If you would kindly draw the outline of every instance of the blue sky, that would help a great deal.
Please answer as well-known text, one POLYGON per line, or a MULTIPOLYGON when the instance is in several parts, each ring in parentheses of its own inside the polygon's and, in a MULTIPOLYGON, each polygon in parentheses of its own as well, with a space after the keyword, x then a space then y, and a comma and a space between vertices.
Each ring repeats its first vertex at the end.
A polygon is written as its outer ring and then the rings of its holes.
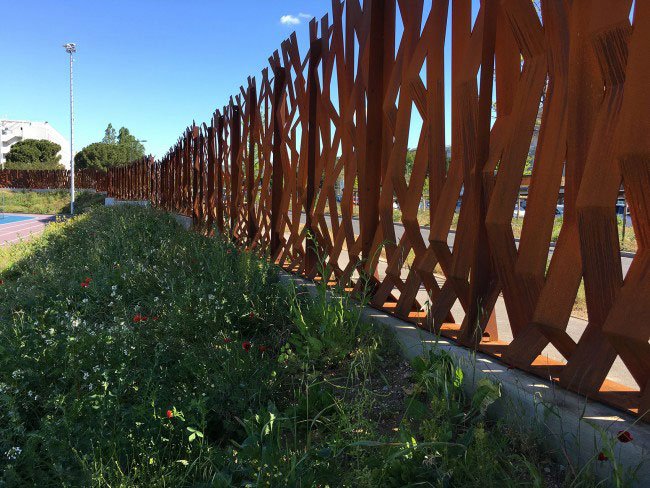
POLYGON ((147 151, 161 157, 193 119, 200 123, 208 119, 215 108, 223 106, 249 75, 259 76, 261 69, 267 66, 267 57, 296 29, 303 53, 306 45, 309 16, 320 17, 331 8, 331 0, 186 0, 97 1, 93 0, 23 0, 19 2, 3 2, 0 35, 2 58, 0 65, 0 118, 48 121, 67 138, 69 134, 68 79, 68 58, 61 44, 74 41, 78 47, 75 64, 75 150, 100 139, 109 121, 117 128, 125 125, 139 138, 147 140, 147 151))

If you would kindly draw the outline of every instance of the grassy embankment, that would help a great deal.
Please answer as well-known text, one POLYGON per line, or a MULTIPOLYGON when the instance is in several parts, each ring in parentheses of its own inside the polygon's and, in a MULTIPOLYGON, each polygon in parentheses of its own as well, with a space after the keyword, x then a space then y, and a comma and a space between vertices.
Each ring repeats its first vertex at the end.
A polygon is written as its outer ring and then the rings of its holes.
MULTIPOLYGON (((70 210, 70 195, 68 190, 56 190, 43 192, 27 191, 22 190, 18 191, 0 190, 0 207, 7 213, 48 214, 68 214, 70 210)), ((103 205, 105 194, 82 191, 76 194, 76 213, 81 213, 94 206, 103 205)))
MULTIPOLYGON (((326 299, 322 288, 318 297, 305 296, 279 283, 276 270, 264 261, 225 242, 183 231, 169 216, 146 208, 101 208, 64 223, 53 224, 37 240, 0 249, 0 481, 3 486, 380 486, 538 486, 571 483, 575 486, 593 486, 592 470, 550 461, 534 430, 515 431, 487 419, 486 408, 500 395, 498 385, 485 382, 471 399, 462 393, 463 374, 442 351, 407 364, 399 357, 390 337, 363 322, 345 294, 326 299)), ((608 459, 614 459, 615 440, 598 447, 608 459)))

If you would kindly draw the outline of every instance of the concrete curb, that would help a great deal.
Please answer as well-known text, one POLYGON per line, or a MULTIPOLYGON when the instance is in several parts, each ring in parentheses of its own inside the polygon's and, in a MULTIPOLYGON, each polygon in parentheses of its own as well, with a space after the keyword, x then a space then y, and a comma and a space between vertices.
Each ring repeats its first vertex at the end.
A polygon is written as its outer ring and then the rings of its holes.
MULTIPOLYGON (((514 429, 537 432, 549 450, 556 453, 556 461, 565 464, 567 456, 576 465, 582 466, 592 462, 595 474, 602 480, 612 481, 615 467, 612 461, 599 462, 595 457, 609 445, 614 454, 618 468, 636 472, 637 480, 636 486, 647 486, 650 482, 650 425, 605 405, 591 401, 572 392, 559 388, 552 382, 516 369, 510 369, 489 356, 457 345, 452 341, 435 335, 397 318, 369 307, 363 307, 360 315, 366 320, 376 325, 388 328, 394 335, 405 358, 410 359, 436 349, 444 350, 452 356, 463 371, 465 379, 464 388, 469 395, 473 394, 480 380, 487 379, 501 385, 502 398, 491 407, 489 413, 492 418, 501 420, 514 429), (620 431, 627 431, 632 434, 633 441, 625 443, 619 442, 616 437, 620 431)), ((285 283, 292 282, 301 289, 315 293, 317 286, 314 282, 280 271, 280 280, 285 283)))

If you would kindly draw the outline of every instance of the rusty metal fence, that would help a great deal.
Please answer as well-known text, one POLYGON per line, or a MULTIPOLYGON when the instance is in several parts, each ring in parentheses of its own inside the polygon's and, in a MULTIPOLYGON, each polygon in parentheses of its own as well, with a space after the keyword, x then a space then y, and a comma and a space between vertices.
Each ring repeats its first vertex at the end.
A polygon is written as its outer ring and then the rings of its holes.
POLYGON ((365 0, 332 1, 332 15, 310 23, 310 49, 301 52, 295 34, 281 44, 258 79, 252 77, 207 124, 191 125, 160 161, 147 158, 109 172, 109 195, 125 199, 148 199, 158 207, 191 216, 198 230, 226 234, 246 248, 265 254, 285 269, 355 292, 370 287, 371 305, 501 359, 507 364, 552 379, 564 387, 640 415, 650 409, 650 89, 650 2, 623 0, 542 1, 539 12, 530 0, 483 1, 477 14, 470 0, 365 0), (639 247, 624 278, 614 207, 622 185, 625 190, 639 247), (511 221, 531 146, 534 160, 520 239, 515 239, 511 221), (568 330, 573 305, 583 285, 588 318, 578 333, 568 330), (563 183, 564 215, 556 245, 550 249, 559 191, 563 183), (634 380, 625 386, 607 378, 617 360, 634 380), (416 130, 417 147, 411 170, 406 169, 409 134, 416 130), (430 208, 424 216, 417 210, 424 192, 430 208), (447 161, 445 131, 450 126, 451 159, 447 161))
MULTIPOLYGON (((70 170, 0 170, 0 188, 21 189, 33 190, 36 189, 66 189, 70 187, 70 170)), ((75 184, 78 189, 93 189, 100 192, 106 192, 108 189, 108 174, 97 170, 87 169, 75 171, 75 184)))

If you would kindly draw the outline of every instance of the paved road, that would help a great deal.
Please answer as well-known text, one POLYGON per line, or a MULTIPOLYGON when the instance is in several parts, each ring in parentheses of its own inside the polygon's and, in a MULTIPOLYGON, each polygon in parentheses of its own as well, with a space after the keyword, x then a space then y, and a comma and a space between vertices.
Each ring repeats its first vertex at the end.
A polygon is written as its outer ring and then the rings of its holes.
MULTIPOLYGON (((634 255, 630 253, 621 253, 621 263, 623 275, 625 277, 631 264, 634 255)), ((403 224, 395 223, 395 232, 397 240, 401 238, 405 231, 403 224)), ((451 231, 448 235, 447 242, 450 248, 453 247, 455 239, 455 231, 451 231)), ((355 234, 359 235, 360 231, 360 226, 357 218, 353 218, 352 223, 355 234)), ((421 231, 424 241, 428 243, 429 235, 429 229, 426 227, 421 227, 421 231)), ((549 251, 549 260, 554 251, 554 244, 551 244, 549 251)), ((301 217, 301 222, 305 223, 304 213, 301 217)), ((515 241, 517 248, 520 241, 517 238, 515 241)), ((330 217, 326 216, 325 218, 329 221, 330 217)))
POLYGON ((21 215, 15 214, 4 214, 7 219, 8 223, 3 223, 3 219, 0 218, 0 246, 6 245, 31 238, 33 236, 40 234, 48 223, 54 221, 55 217, 51 215, 31 215, 25 214, 21 215), (26 217, 29 219, 15 221, 11 218, 13 216, 26 217))

